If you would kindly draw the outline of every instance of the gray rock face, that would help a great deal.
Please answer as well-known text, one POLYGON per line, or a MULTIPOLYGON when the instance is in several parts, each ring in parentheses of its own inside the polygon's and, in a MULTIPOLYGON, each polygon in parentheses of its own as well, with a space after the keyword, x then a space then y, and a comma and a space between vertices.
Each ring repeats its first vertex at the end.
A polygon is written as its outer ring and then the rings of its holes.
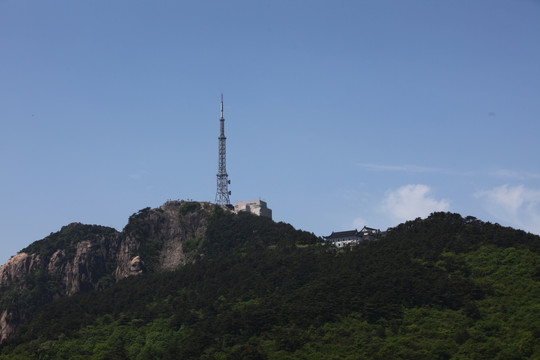
MULTIPOLYGON (((11 284, 15 284, 23 280, 29 274, 37 270, 41 264, 39 256, 35 254, 19 253, 8 260, 4 265, 0 267, 0 289, 7 289, 11 284)), ((0 343, 14 334, 18 323, 11 321, 12 313, 7 309, 0 309, 0 343)))
MULTIPOLYGON (((56 242, 63 245, 51 253, 48 246, 39 247, 31 245, 28 249, 39 249, 34 253, 22 252, 12 257, 7 263, 0 267, 0 300, 5 300, 9 289, 15 288, 21 293, 28 290, 26 286, 26 279, 37 274, 37 270, 44 270, 39 274, 46 273, 48 283, 56 284, 48 295, 50 301, 63 296, 70 296, 80 291, 97 290, 113 282, 124 278, 149 272, 171 271, 196 258, 196 248, 191 247, 191 253, 185 253, 184 248, 185 242, 196 243, 203 238, 206 228, 208 210, 212 205, 208 203, 188 203, 181 201, 171 201, 156 209, 145 209, 132 216, 128 224, 121 233, 112 229, 74 223, 63 228, 59 233, 53 234, 40 242, 56 242), (187 203, 191 207, 184 212, 187 203)), ((31 315, 31 311, 20 308, 16 309, 17 316, 12 316, 8 309, 0 309, 0 342, 13 335, 19 322, 13 318, 23 319, 31 315)), ((17 301, 11 294, 10 302, 17 301)))
MULTIPOLYGON (((129 276, 136 275, 143 273, 141 266, 141 271, 133 272, 132 267, 132 262, 139 255, 137 255, 140 244, 136 240, 131 238, 128 235, 121 243, 118 251, 116 255, 116 262, 117 264, 114 275, 116 281, 125 278, 129 276)), ((139 262, 143 262, 142 261, 139 256, 139 262)))
MULTIPOLYGON (((160 234, 163 240, 163 246, 160 252, 159 271, 168 271, 176 269, 180 265, 185 265, 187 261, 186 254, 183 249, 183 245, 186 241, 194 239, 199 239, 203 237, 206 229, 206 225, 207 217, 201 212, 197 211, 184 214, 180 216, 173 216, 180 211, 177 203, 170 202, 163 205, 161 209, 168 220, 161 229, 160 234)), ((201 203, 203 209, 210 204, 201 203)))
POLYGON ((35 254, 19 253, 8 260, 4 265, 0 267, 0 287, 5 287, 17 282, 23 279, 30 273, 38 269, 41 263, 39 255, 35 254))
POLYGON ((8 338, 14 334, 16 329, 16 324, 12 323, 7 320, 9 316, 9 314, 7 310, 3 310, 1 314, 0 315, 0 339, 4 340, 8 338))

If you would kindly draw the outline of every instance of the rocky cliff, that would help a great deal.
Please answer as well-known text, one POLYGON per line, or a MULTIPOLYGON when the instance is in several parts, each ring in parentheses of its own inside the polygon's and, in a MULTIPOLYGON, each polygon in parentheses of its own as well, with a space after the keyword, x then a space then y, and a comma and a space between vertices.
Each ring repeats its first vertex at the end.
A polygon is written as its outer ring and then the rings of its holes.
POLYGON ((0 269, 0 342, 10 337, 20 322, 28 318, 36 308, 63 296, 69 296, 81 291, 98 290, 124 278, 148 272, 169 271, 196 259, 198 246, 203 239, 209 214, 214 205, 207 203, 176 201, 171 201, 156 209, 146 208, 131 216, 128 223, 121 233, 109 227, 73 223, 63 227, 60 231, 32 244, 8 260, 0 269))

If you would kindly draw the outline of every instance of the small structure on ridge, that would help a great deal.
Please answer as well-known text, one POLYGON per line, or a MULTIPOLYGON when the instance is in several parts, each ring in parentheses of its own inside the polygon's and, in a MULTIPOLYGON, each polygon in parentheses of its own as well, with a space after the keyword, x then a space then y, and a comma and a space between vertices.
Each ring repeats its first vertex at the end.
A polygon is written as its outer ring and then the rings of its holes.
POLYGON ((332 234, 328 236, 324 237, 325 241, 329 242, 336 246, 336 247, 340 247, 357 244, 363 241, 375 240, 379 238, 385 234, 378 229, 371 228, 364 226, 360 231, 356 230, 352 230, 339 232, 332 232, 332 234))
POLYGON ((234 210, 236 213, 244 211, 251 213, 255 215, 267 217, 272 219, 272 210, 267 207, 267 202, 260 200, 255 200, 253 201, 241 201, 235 202, 234 206, 234 210))

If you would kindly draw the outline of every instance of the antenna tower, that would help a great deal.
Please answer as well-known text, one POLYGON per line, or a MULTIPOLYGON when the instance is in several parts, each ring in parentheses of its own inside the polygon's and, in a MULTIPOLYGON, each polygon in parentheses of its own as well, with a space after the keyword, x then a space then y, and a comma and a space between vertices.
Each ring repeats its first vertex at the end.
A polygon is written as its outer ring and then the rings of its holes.
POLYGON ((223 114, 223 94, 221 94, 221 112, 220 125, 219 148, 219 164, 217 176, 217 189, 215 202, 219 205, 222 205, 230 207, 230 197, 231 193, 228 189, 228 185, 230 184, 230 180, 228 180, 228 175, 226 169, 226 140, 224 128, 224 124, 225 120, 223 114))

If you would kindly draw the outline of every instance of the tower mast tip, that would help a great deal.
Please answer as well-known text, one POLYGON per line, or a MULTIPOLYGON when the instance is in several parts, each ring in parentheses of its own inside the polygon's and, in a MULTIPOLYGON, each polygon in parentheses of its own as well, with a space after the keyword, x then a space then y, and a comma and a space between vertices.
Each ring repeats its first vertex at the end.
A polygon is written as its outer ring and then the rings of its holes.
POLYGON ((223 118, 223 92, 221 95, 221 118, 223 118))

